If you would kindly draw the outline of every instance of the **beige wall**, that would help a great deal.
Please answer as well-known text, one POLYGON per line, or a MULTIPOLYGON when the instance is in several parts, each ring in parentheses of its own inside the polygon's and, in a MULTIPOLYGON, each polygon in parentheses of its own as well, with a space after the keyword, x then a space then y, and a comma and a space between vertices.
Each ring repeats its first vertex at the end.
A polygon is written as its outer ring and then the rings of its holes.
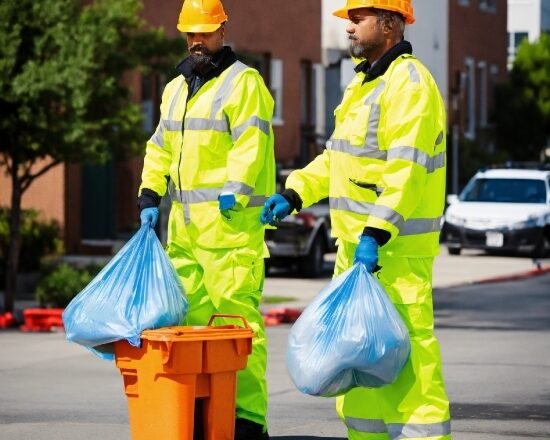
MULTIPOLYGON (((45 174, 34 181, 29 188, 23 195, 23 201, 22 206, 24 209, 33 208, 41 211, 44 219, 53 219, 57 220, 63 229, 64 223, 64 199, 65 195, 64 186, 64 165, 58 165, 45 174)), ((10 177, 6 175, 6 169, 0 170, 0 206, 11 206, 11 194, 12 194, 10 177)), ((45 162, 41 162, 36 166, 35 171, 42 167, 45 162)))

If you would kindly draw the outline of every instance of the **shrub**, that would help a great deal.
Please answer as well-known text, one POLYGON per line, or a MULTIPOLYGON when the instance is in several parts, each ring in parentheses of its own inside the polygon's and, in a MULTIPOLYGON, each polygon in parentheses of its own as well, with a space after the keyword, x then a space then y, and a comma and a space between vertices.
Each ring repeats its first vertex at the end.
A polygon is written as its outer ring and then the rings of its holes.
MULTIPOLYGON (((41 259, 45 256, 54 254, 59 255, 62 251, 62 241, 60 237, 60 228, 58 223, 54 220, 44 221, 39 218, 39 212, 33 209, 22 210, 21 217, 21 251, 19 261, 19 272, 31 272, 39 270, 41 259)), ((9 221, 10 210, 4 207, 0 207, 0 282, 3 284, 4 279, 3 272, 6 266, 9 238, 10 234, 9 221)))
POLYGON ((96 265, 91 265, 84 268, 80 268, 74 267, 66 263, 60 263, 53 267, 46 269, 44 275, 38 283, 36 290, 36 298, 41 306, 64 308, 83 289, 88 285, 102 268, 96 265))

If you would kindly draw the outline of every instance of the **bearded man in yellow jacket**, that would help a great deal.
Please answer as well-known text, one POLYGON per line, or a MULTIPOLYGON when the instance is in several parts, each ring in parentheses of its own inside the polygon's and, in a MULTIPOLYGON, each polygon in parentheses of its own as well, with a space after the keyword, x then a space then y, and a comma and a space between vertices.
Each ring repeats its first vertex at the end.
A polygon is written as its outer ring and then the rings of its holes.
POLYGON ((446 175, 446 134, 445 107, 435 82, 428 70, 413 56, 411 44, 403 39, 405 25, 415 22, 410 0, 348 0, 345 7, 334 12, 336 16, 350 20, 346 30, 351 41, 351 55, 362 60, 356 67, 356 75, 346 89, 341 103, 335 110, 335 131, 327 143, 325 151, 304 168, 289 174, 284 191, 269 198, 261 214, 261 222, 274 224, 294 210, 300 210, 328 196, 333 233, 337 238, 338 249, 334 275, 342 273, 356 262, 361 262, 378 277, 408 328, 411 341, 411 356, 395 383, 376 389, 356 388, 337 398, 337 410, 348 430, 349 439, 359 440, 406 439, 447 440, 451 438, 449 407, 442 376, 439 346, 433 332, 432 285, 432 268, 434 257, 439 253, 439 238, 444 202, 446 175))
POLYGON ((264 241, 264 229, 258 219, 267 195, 272 194, 275 188, 275 168, 272 124, 273 100, 259 73, 238 61, 230 47, 224 46, 225 24, 228 18, 219 0, 186 0, 183 5, 177 28, 186 35, 190 55, 176 67, 180 75, 169 83, 163 93, 159 126, 147 144, 138 202, 142 223, 157 224, 159 200, 169 188, 172 204, 168 225, 167 251, 184 285, 189 303, 188 325, 206 325, 213 313, 243 315, 255 333, 252 352, 245 370, 238 372, 237 381, 235 440, 268 440, 266 417, 267 407, 266 370, 267 354, 264 323, 258 309, 264 278, 264 259, 268 254, 264 241))

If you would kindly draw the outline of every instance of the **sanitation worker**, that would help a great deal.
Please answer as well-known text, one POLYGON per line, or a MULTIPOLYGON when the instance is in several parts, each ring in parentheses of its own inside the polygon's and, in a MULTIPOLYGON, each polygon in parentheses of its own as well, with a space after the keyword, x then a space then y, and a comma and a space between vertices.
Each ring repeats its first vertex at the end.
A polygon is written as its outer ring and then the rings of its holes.
POLYGON ((274 138, 272 128, 273 100, 259 73, 238 61, 232 49, 224 45, 225 25, 228 19, 220 0, 186 0, 183 4, 177 28, 186 35, 190 55, 177 66, 178 76, 167 84, 163 92, 159 125, 147 145, 138 200, 141 221, 155 227, 160 200, 169 187, 172 203, 168 225, 167 251, 183 283, 189 303, 188 325, 205 325, 213 313, 242 315, 255 333, 252 351, 245 370, 238 372, 236 407, 235 440, 268 439, 266 417, 267 406, 265 329, 259 307, 264 275, 264 259, 268 254, 264 241, 264 228, 258 219, 265 200, 275 189, 274 138))
POLYGON ((404 28, 415 21, 410 0, 347 0, 346 6, 334 12, 335 16, 350 20, 347 27, 351 55, 362 60, 355 68, 356 74, 346 89, 341 104, 335 109, 335 131, 327 143, 325 151, 304 168, 289 174, 284 192, 269 197, 261 214, 262 223, 275 223, 293 211, 306 207, 324 198, 329 198, 333 234, 337 237, 338 249, 334 274, 338 275, 359 261, 378 277, 408 328, 412 349, 409 360, 395 383, 376 389, 356 388, 337 398, 337 412, 347 427, 350 440, 419 439, 439 440, 451 438, 449 406, 442 375, 439 346, 433 332, 434 325, 432 303, 432 264, 439 251, 439 238, 444 202, 446 175, 446 124, 445 107, 433 77, 412 52, 411 44, 404 40, 404 28))

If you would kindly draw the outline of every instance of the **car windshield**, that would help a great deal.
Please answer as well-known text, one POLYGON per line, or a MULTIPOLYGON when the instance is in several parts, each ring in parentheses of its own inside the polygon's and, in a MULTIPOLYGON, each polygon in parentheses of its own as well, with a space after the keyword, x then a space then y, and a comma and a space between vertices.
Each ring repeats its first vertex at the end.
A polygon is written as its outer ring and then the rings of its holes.
POLYGON ((469 182, 460 196, 460 201, 471 202, 517 203, 533 203, 542 204, 546 203, 546 190, 544 180, 505 178, 476 178, 469 182))

